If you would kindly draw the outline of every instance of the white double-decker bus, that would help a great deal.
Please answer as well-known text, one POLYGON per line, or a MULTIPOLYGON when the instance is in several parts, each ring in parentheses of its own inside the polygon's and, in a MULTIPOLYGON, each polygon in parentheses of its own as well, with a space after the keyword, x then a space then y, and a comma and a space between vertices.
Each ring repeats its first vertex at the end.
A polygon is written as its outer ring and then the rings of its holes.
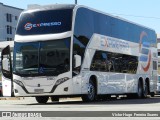
POLYGON ((3 96, 30 96, 35 97, 38 103, 47 103, 49 96, 53 100, 57 100, 62 97, 66 97, 81 96, 83 101, 93 101, 99 98, 99 96, 103 96, 102 98, 112 95, 127 95, 133 97, 144 98, 148 95, 154 96, 157 85, 157 58, 156 35, 154 30, 148 28, 131 22, 87 7, 76 5, 60 5, 56 4, 27 10, 21 13, 17 27, 14 44, 13 57, 13 65, 12 65, 9 45, 2 50, 2 68, 3 76, 2 80, 3 84, 3 96))

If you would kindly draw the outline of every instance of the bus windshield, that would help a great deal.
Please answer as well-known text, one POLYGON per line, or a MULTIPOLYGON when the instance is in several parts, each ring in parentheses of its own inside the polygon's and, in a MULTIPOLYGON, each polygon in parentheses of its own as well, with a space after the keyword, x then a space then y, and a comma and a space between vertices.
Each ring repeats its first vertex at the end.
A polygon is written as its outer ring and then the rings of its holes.
POLYGON ((72 9, 63 9, 61 10, 42 10, 44 11, 25 12, 21 14, 19 22, 17 28, 16 34, 19 35, 36 35, 49 34, 60 33, 64 32, 69 31, 71 30, 72 18, 72 9))
POLYGON ((66 72, 70 70, 70 61, 69 63, 70 55, 70 38, 65 38, 67 39, 56 40, 52 40, 39 42, 35 42, 21 43, 15 42, 14 55, 13 72, 18 75, 23 76, 45 76, 43 75, 52 76, 56 76, 62 73, 66 72))

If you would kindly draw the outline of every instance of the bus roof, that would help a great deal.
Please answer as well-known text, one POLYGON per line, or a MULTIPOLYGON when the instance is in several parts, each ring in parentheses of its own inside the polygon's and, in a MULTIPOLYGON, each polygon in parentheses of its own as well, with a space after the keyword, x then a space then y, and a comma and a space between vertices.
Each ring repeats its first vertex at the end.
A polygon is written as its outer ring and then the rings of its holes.
POLYGON ((49 5, 42 5, 44 6, 38 5, 29 5, 27 10, 48 10, 61 9, 74 9, 75 5, 73 4, 51 4, 49 5))

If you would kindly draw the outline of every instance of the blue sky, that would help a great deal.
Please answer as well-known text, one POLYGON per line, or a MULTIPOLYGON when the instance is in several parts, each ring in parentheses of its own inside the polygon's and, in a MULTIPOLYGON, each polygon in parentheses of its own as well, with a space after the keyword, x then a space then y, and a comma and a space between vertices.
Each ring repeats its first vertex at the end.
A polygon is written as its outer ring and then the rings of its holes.
MULTIPOLYGON (((112 14, 116 16, 119 16, 126 19, 143 25, 149 27, 153 29, 158 33, 160 33, 160 0, 78 0, 78 4, 88 6, 101 11, 112 14), (137 16, 142 16, 140 17, 135 17, 137 16), (121 15, 122 14, 124 15, 121 15)), ((20 8, 26 9, 28 4, 38 4, 43 5, 59 3, 60 4, 68 3, 69 4, 73 4, 75 0, 0 0, 0 2, 4 3, 4 4, 20 8)))

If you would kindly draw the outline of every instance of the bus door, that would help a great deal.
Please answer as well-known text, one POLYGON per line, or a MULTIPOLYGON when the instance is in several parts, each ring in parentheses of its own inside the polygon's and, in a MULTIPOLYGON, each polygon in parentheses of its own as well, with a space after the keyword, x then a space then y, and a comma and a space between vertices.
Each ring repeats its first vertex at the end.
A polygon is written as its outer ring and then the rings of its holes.
POLYGON ((2 86, 3 96, 13 97, 14 96, 13 87, 13 81, 12 66, 11 55, 10 51, 10 47, 9 45, 3 49, 1 53, 1 58, 2 68, 1 66, 2 72, 2 86))

